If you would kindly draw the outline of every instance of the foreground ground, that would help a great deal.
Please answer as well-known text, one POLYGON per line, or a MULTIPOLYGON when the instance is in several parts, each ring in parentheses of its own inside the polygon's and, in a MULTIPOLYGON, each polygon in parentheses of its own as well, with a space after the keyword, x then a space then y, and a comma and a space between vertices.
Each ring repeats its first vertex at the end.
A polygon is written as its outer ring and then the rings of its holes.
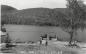
POLYGON ((34 46, 30 45, 29 46, 27 45, 20 45, 15 47, 8 51, 7 49, 7 53, 2 53, 5 54, 86 54, 86 49, 84 48, 85 49, 79 48, 74 48, 66 47, 62 44, 64 43, 57 42, 49 41, 49 45, 48 46, 40 45, 32 45, 34 46))

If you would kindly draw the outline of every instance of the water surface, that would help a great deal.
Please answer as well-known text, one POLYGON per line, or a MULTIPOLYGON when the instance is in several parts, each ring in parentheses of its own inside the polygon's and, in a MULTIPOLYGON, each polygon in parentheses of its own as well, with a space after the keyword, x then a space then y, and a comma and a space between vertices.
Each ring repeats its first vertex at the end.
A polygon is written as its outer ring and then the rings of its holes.
MULTIPOLYGON (((54 36, 55 35, 59 37, 60 39, 65 40, 69 40, 70 36, 67 32, 64 32, 60 27, 56 27, 50 26, 52 27, 48 26, 39 26, 25 25, 14 25, 10 24, 12 25, 8 24, 10 25, 5 25, 6 28, 11 38, 14 40, 20 41, 20 40, 24 41, 31 40, 36 41, 40 39, 39 37, 42 35, 47 33, 49 37, 50 36, 54 36)), ((86 41, 86 30, 83 31, 83 32, 80 30, 78 30, 78 32, 76 36, 75 35, 75 39, 82 41, 86 41)))

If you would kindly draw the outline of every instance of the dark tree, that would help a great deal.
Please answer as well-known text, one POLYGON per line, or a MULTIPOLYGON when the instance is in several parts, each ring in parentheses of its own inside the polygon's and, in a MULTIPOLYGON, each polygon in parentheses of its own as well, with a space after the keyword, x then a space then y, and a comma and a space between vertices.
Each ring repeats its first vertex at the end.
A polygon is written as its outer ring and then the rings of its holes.
POLYGON ((71 42, 72 44, 74 34, 77 30, 78 29, 82 29, 86 28, 86 23, 85 25, 86 17, 86 13, 84 9, 79 5, 78 0, 67 0, 68 3, 67 6, 70 11, 68 16, 66 17, 68 18, 63 19, 61 24, 60 25, 64 30, 70 34, 70 39, 69 43, 71 46, 71 42))

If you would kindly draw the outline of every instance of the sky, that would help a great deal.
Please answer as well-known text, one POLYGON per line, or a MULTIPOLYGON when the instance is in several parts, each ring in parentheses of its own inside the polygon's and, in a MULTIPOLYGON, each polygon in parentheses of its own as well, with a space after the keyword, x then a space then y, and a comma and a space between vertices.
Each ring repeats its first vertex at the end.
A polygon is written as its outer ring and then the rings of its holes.
POLYGON ((2 3, 0 4, 7 5, 11 6, 20 10, 22 9, 31 8, 41 7, 50 8, 65 8, 66 6, 66 2, 67 4, 66 0, 0 0, 1 2, 2 3))

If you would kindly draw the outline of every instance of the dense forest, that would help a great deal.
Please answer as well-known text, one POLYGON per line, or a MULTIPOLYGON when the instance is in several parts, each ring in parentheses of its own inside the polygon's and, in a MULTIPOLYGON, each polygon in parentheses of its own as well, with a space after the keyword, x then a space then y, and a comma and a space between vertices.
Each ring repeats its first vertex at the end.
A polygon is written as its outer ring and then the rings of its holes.
POLYGON ((36 25, 45 26, 43 25, 50 26, 58 26, 58 24, 60 21, 61 20, 63 19, 61 18, 67 18, 66 14, 65 13, 67 12, 67 8, 58 8, 54 9, 44 8, 35 8, 20 10, 18 10, 12 7, 4 5, 1 5, 1 19, 2 23, 9 24, 17 24, 30 25, 36 25))
MULTIPOLYGON (((45 8, 32 8, 20 10, 18 10, 15 8, 5 5, 1 5, 1 22, 7 24, 16 24, 29 25, 33 25, 46 26, 60 26, 58 25, 62 22, 60 21, 66 21, 64 22, 69 23, 65 20, 71 18, 71 13, 70 15, 71 12, 69 8, 57 8, 53 9, 45 8)), ((85 5, 84 10, 86 10, 86 6, 85 5)))

